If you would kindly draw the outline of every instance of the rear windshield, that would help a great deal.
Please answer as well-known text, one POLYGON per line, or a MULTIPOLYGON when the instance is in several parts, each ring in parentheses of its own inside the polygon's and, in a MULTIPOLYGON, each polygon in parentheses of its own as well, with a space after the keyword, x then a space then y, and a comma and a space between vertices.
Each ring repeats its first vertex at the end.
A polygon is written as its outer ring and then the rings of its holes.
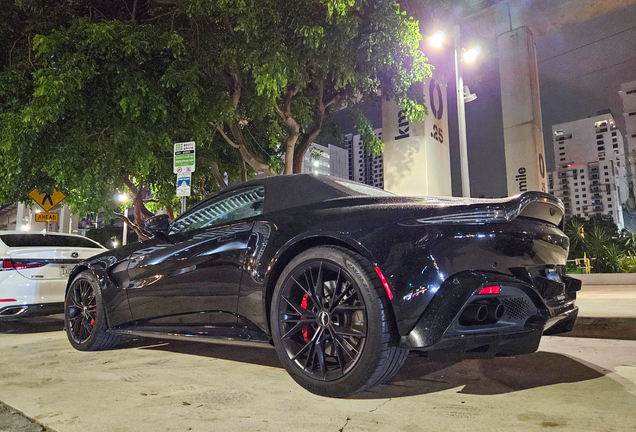
POLYGON ((70 247, 93 248, 97 248, 101 249, 103 247, 88 239, 80 237, 57 235, 35 234, 13 234, 11 235, 0 235, 0 239, 9 247, 70 247))

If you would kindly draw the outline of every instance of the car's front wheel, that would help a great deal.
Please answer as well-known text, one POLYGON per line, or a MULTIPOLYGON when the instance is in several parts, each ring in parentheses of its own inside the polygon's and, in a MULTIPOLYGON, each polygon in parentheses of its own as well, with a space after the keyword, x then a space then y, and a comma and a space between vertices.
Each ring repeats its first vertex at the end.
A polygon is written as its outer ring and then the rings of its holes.
POLYGON ((274 344, 285 368, 298 383, 313 393, 333 397, 344 397, 367 389, 387 381, 400 369, 408 354, 408 350, 397 347, 397 337, 387 295, 371 263, 358 254, 343 248, 330 246, 312 248, 295 257, 282 272, 273 293, 270 319, 274 344))
POLYGON ((95 351, 108 349, 117 345, 121 340, 121 336, 107 333, 107 324, 99 283, 91 271, 83 271, 74 278, 66 294, 64 307, 65 329, 69 340, 72 346, 81 351, 95 351))

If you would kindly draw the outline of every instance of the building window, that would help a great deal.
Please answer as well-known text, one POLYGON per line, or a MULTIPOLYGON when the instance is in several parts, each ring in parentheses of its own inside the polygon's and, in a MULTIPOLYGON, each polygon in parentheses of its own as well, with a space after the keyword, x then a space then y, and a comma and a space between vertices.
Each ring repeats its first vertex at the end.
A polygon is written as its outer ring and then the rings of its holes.
POLYGON ((598 140, 597 143, 597 145, 603 145, 604 143, 604 141, 602 140, 598 140))
POLYGON ((597 134, 596 137, 598 139, 602 139, 603 137, 603 135, 601 134, 597 134))
POLYGON ((579 195, 575 195, 575 198, 579 198, 579 195))
POLYGON ((618 144, 616 143, 617 144, 613 144, 613 148, 617 149, 618 148, 618 144))
POLYGON ((636 111, 634 112, 632 112, 627 115, 629 116, 636 116, 636 111))
POLYGON ((585 171, 582 169, 580 169, 580 173, 583 173, 585 171))
POLYGON ((586 196, 586 194, 583 194, 584 199, 586 196))
POLYGON ((612 132, 611 135, 613 137, 617 136, 617 132, 612 132))
POLYGON ((580 201, 576 201, 576 204, 579 205, 580 203, 580 201))

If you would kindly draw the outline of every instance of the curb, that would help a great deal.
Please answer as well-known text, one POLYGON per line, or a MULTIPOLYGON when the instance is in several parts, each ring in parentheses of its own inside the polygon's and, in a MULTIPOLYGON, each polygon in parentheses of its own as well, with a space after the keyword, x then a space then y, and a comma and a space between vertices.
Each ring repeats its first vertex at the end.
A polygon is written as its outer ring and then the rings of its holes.
POLYGON ((558 335, 559 336, 589 338, 615 339, 624 340, 636 340, 636 318, 620 318, 582 317, 578 316, 574 327, 571 332, 558 335))

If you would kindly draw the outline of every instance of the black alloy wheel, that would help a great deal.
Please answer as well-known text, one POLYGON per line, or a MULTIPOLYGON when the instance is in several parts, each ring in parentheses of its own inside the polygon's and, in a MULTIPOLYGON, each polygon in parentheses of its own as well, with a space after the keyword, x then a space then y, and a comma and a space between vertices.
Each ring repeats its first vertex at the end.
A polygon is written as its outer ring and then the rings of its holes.
POLYGON ((279 277, 272 295, 270 318, 272 336, 279 358, 288 372, 301 386, 316 394, 332 397, 344 397, 364 390, 387 381, 396 373, 405 361, 409 351, 398 347, 399 339, 388 297, 371 263, 359 254, 344 248, 332 246, 322 246, 306 250, 291 260, 279 277))
POLYGON ((121 341, 121 336, 107 333, 108 328, 98 281, 91 271, 85 270, 75 276, 66 293, 64 310, 65 328, 69 341, 73 347, 81 351, 94 351, 112 348, 121 341))
POLYGON ((278 312, 278 321, 282 324, 279 328, 279 334, 286 353, 296 366, 313 379, 329 381, 340 378, 352 369, 358 361, 365 344, 367 333, 365 305, 357 284, 347 272, 332 262, 314 259, 295 269, 286 282, 281 294, 282 302, 278 312))
POLYGON ((94 330, 97 317, 97 300, 92 286, 87 279, 76 279, 70 288, 67 297, 66 311, 69 336, 78 344, 85 343, 89 338, 94 330))

